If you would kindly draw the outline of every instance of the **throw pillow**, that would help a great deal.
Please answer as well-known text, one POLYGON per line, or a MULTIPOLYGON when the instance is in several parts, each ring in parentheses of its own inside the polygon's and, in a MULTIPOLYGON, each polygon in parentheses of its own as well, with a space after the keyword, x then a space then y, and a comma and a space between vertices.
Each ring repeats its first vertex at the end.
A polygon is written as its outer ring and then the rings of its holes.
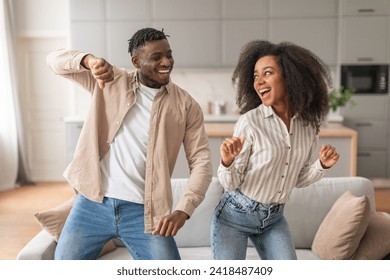
POLYGON ((71 209, 75 198, 71 198, 71 199, 56 207, 51 209, 38 212, 35 213, 34 216, 44 230, 46 230, 52 237, 57 242, 61 232, 67 217, 71 209))
POLYGON ((347 191, 337 199, 319 227, 312 244, 312 248, 313 252, 323 259, 335 259, 339 260, 344 259, 351 259, 358 247, 359 243, 367 228, 370 215, 370 207, 368 198, 366 196, 358 197, 354 196, 350 191, 347 191))
MULTIPOLYGON (((71 198, 71 199, 56 207, 48 210, 41 211, 34 213, 34 216, 43 229, 47 231, 51 235, 56 242, 60 235, 68 215, 72 207, 75 198, 71 198)), ((101 256, 105 254, 115 250, 117 246, 115 244, 113 240, 109 240, 104 246, 99 256, 101 256)))
POLYGON ((379 260, 385 258, 390 252, 390 215, 383 213, 378 212, 372 215, 371 215, 367 229, 361 240, 361 241, 355 255, 354 254, 354 259, 375 260, 379 260))

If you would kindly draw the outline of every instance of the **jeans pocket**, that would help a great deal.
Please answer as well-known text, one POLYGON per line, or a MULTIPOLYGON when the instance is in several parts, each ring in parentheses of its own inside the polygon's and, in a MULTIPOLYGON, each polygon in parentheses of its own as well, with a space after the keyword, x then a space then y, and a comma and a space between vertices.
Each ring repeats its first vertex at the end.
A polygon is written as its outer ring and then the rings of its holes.
POLYGON ((246 213, 250 210, 252 206, 242 194, 238 192, 234 192, 230 194, 227 200, 227 203, 230 209, 235 212, 242 213, 246 213))

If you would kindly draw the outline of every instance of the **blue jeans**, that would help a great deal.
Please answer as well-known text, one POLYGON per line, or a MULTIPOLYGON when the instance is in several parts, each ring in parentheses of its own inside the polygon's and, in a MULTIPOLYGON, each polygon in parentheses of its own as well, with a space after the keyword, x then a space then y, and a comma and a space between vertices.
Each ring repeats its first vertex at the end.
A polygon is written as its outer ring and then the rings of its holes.
POLYGON ((211 244, 214 259, 231 259, 244 260, 246 257, 246 253, 249 237, 261 259, 265 260, 286 259, 297 259, 294 246, 288 226, 283 214, 284 204, 265 204, 259 203, 237 191, 224 193, 212 216, 211 229, 211 244))
POLYGON ((96 259, 104 245, 108 241, 113 238, 117 238, 122 241, 133 257, 135 259, 149 260, 176 259, 181 259, 174 238, 170 237, 154 236, 149 233, 144 233, 144 205, 117 199, 109 198, 104 198, 102 203, 94 202, 79 194, 76 198, 73 206, 62 231, 55 252, 55 259, 79 260, 80 259, 96 259))

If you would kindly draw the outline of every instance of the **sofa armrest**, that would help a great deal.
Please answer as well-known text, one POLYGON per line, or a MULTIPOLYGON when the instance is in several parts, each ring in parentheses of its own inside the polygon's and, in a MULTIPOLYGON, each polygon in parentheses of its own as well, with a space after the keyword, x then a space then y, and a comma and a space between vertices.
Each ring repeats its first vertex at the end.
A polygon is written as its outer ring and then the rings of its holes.
POLYGON ((52 237, 51 235, 44 230, 41 230, 37 235, 26 244, 18 254, 16 258, 18 260, 50 260, 54 259, 54 253, 57 243, 52 237))

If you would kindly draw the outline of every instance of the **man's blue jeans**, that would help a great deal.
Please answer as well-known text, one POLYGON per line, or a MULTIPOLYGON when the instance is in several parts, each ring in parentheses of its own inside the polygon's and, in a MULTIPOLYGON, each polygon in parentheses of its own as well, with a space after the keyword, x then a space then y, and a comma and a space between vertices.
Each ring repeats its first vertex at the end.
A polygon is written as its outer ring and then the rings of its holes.
POLYGON ((211 229, 211 242, 214 259, 245 259, 248 241, 248 238, 252 241, 261 259, 265 260, 276 259, 297 259, 293 241, 290 234, 288 226, 283 214, 284 204, 264 204, 256 202, 238 191, 224 193, 212 216, 211 229))
POLYGON ((89 259, 96 259, 101 251, 105 243, 114 237, 120 239, 135 259, 147 260, 180 259, 180 256, 175 241, 173 237, 154 236, 148 233, 144 233, 144 205, 117 199, 109 198, 104 198, 102 203, 93 202, 78 194, 60 236, 55 253, 55 259, 66 259, 70 260, 89 259))

